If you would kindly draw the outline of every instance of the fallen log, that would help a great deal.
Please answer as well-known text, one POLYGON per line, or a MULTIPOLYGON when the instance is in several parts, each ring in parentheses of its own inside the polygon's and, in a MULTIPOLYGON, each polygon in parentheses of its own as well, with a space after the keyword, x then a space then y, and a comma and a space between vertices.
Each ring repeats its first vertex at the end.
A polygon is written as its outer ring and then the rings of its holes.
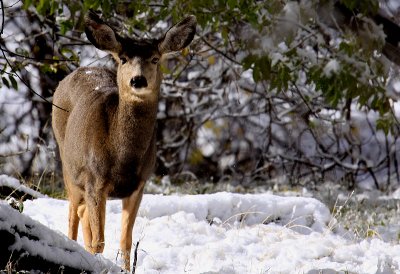
POLYGON ((10 206, 5 201, 0 201, 0 272, 3 271, 10 273, 21 271, 52 273, 111 273, 120 272, 120 268, 100 255, 95 256, 87 252, 77 243, 69 239, 61 233, 54 231, 40 223, 22 214, 10 206))

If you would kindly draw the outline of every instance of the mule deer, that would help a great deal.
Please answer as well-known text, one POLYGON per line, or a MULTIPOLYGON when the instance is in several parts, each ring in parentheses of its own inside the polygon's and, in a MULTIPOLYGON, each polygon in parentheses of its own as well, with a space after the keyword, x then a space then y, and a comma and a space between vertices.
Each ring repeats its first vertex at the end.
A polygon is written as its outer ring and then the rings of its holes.
POLYGON ((155 127, 160 86, 162 78, 159 61, 163 54, 181 50, 190 44, 194 36, 196 27, 196 18, 192 16, 187 17, 167 31, 163 38, 158 40, 138 40, 121 37, 94 12, 90 11, 85 18, 85 31, 89 40, 96 48, 111 53, 118 65, 116 74, 107 68, 83 67, 76 70, 61 81, 54 94, 53 103, 68 111, 53 108, 52 125, 60 153, 65 184, 69 199, 69 230, 68 235, 73 241, 77 239, 79 220, 82 224, 85 247, 90 253, 101 253, 104 248, 105 207, 107 197, 122 198, 122 220, 120 246, 124 269, 130 270, 130 254, 132 243, 132 230, 143 193, 144 184, 153 171, 156 155, 155 127))

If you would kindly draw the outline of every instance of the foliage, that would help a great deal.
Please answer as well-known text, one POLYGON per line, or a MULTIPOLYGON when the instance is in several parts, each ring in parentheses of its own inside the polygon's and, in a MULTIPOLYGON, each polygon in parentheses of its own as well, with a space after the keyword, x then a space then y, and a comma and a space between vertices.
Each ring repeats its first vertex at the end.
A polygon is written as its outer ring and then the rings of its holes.
MULTIPOLYGON (((390 112, 390 105, 385 94, 385 89, 388 72, 384 61, 380 58, 385 40, 382 31, 364 16, 378 12, 379 5, 377 0, 362 1, 342 0, 343 5, 351 12, 361 12, 354 20, 363 28, 369 28, 370 35, 354 35, 354 33, 343 33, 342 37, 331 37, 322 26, 322 19, 304 9, 304 18, 299 18, 299 22, 292 21, 290 33, 283 33, 279 41, 272 41, 275 45, 279 42, 288 46, 276 60, 275 49, 265 49, 252 39, 261 40, 265 37, 272 36, 280 25, 279 20, 286 20, 283 1, 248 1, 240 0, 218 1, 200 1, 166 0, 154 5, 151 1, 130 2, 113 0, 109 1, 88 0, 82 1, 32 0, 23 2, 25 10, 30 8, 42 16, 43 20, 49 16, 56 16, 56 25, 62 34, 75 29, 82 29, 82 16, 89 9, 99 9, 108 17, 128 19, 127 30, 131 32, 135 30, 148 31, 155 23, 172 17, 173 22, 179 20, 182 14, 195 14, 203 34, 219 32, 222 38, 220 42, 228 53, 229 46, 233 48, 233 56, 224 56, 239 62, 245 69, 252 68, 255 82, 264 81, 270 82, 270 88, 284 91, 299 80, 299 70, 305 71, 308 77, 307 82, 316 85, 317 89, 322 91, 326 101, 334 107, 350 98, 359 99, 360 107, 365 106, 382 114, 390 112), (339 74, 325 75, 324 68, 331 59, 337 60, 340 70, 339 74), (314 48, 316 60, 312 60, 299 52, 299 49, 314 48), (251 28, 250 32, 255 31, 261 33, 261 37, 244 35, 239 30, 247 27, 251 28), (238 52, 245 55, 244 59, 236 56, 238 52), (301 28, 294 24, 302 24, 301 28)), ((6 77, 2 78, 4 85, 16 87, 16 80, 11 74, 8 81, 6 77)), ((64 48, 61 52, 65 58, 65 53, 72 53, 70 60, 76 60, 77 56, 70 50, 64 48)), ((313 0, 312 7, 316 11, 321 3, 313 0)), ((57 67, 43 66, 43 72, 57 67)), ((384 124, 379 123, 387 129, 384 124)))
MULTIPOLYGON (((126 35, 160 37, 166 28, 159 22, 176 22, 185 14, 194 14, 198 21, 197 39, 189 50, 169 60, 163 69, 167 73, 160 113, 158 174, 176 173, 184 168, 194 171, 198 177, 223 177, 227 174, 242 182, 246 176, 271 178, 279 174, 313 174, 316 167, 323 175, 337 167, 357 177, 360 173, 371 174, 353 154, 353 145, 358 150, 368 143, 357 143, 354 136, 349 139, 344 124, 350 121, 354 110, 379 114, 373 126, 384 130, 390 139, 399 131, 399 125, 393 109, 394 98, 388 95, 387 89, 392 72, 397 69, 383 53, 386 33, 372 19, 378 11, 379 5, 377 0, 360 1, 342 0, 335 4, 327 0, 292 1, 198 0, 189 1, 177 0, 150 1, 86 0, 82 1, 31 0, 24 1, 21 12, 35 18, 40 30, 49 32, 47 44, 53 43, 52 51, 46 53, 45 59, 35 59, 35 66, 44 74, 61 78, 78 65, 80 56, 78 46, 86 43, 81 38, 83 17, 88 9, 101 10, 108 23, 126 35), (295 140, 306 135, 312 139, 312 156, 297 146, 295 140), (336 13, 338 8, 351 16, 348 22, 339 18, 333 23, 323 15, 336 13), (204 139, 198 136, 206 131, 209 144, 214 147, 212 153, 206 153, 204 139), (326 153, 336 153, 337 158, 326 158, 326 153), (320 128, 330 128, 320 133, 320 128)), ((18 58, 31 56, 31 52, 22 46, 8 56, 16 57, 12 71, 7 63, 3 63, 2 84, 8 88, 18 89, 14 71, 23 73, 24 61, 18 58)), ((395 151, 386 164, 390 167, 397 156, 395 151)), ((374 172, 382 169, 380 160, 375 166, 374 172)), ((373 137, 378 132, 375 127, 373 137)))

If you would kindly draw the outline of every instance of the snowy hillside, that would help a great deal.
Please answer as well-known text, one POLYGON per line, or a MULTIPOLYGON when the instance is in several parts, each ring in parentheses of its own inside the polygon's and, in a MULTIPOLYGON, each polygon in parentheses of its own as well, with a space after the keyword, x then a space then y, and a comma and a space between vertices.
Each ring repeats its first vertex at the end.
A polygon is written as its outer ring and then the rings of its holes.
MULTIPOLYGON (((343 229, 339 229, 335 221, 331 216, 327 207, 315 199, 296 197, 283 197, 266 194, 234 194, 226 192, 208 195, 191 195, 179 196, 145 195, 134 228, 134 243, 139 242, 137 265, 137 273, 318 273, 322 269, 326 273, 395 273, 400 271, 400 245, 386 242, 375 238, 357 241, 343 229)), ((41 198, 31 201, 25 201, 23 213, 52 229, 67 233, 67 217, 68 205, 66 201, 47 198, 41 198)), ((106 236, 106 245, 104 256, 111 261, 119 263, 118 252, 121 212, 121 202, 113 199, 107 203, 106 236)), ((83 245, 81 232, 77 241, 83 245)))

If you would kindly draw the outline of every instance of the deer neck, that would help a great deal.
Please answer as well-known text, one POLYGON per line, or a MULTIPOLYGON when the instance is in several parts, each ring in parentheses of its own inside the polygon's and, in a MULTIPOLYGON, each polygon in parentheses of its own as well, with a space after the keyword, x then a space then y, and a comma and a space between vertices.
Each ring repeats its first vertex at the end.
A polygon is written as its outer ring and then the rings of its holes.
POLYGON ((144 156, 144 155, 148 149, 153 137, 155 128, 158 104, 158 96, 159 90, 150 92, 149 91, 147 98, 138 98, 140 97, 130 95, 126 96, 120 94, 117 107, 115 113, 111 126, 113 134, 114 149, 118 155, 118 157, 125 158, 129 158, 134 157, 139 159, 144 156))

